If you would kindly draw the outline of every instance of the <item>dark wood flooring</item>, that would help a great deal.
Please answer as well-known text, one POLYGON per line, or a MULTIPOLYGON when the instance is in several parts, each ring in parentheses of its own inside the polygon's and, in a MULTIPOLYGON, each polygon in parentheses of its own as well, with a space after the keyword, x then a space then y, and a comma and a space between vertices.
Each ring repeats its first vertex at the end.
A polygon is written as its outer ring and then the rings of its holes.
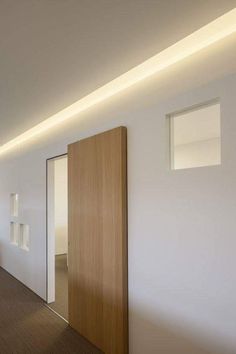
POLYGON ((36 295, 0 267, 0 354, 36 354, 40 353, 55 354, 68 354, 72 353, 83 354, 100 354, 102 353, 69 327, 66 322, 59 317, 46 307, 43 301, 36 295))
POLYGON ((55 302, 49 304, 49 308, 50 307, 68 321, 68 274, 67 259, 67 255, 58 255, 56 256, 55 257, 55 302))

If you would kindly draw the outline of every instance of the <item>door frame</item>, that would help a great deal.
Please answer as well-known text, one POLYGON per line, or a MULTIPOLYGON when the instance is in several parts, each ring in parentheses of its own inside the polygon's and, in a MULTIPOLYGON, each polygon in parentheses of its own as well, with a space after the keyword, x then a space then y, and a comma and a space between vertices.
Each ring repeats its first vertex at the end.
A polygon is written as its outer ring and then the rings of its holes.
POLYGON ((53 201, 54 195, 50 190, 52 186, 51 183, 53 183, 54 177, 54 172, 52 168, 53 166, 49 163, 55 160, 68 156, 68 152, 63 154, 57 155, 50 158, 46 159, 46 301, 48 304, 55 301, 55 260, 52 256, 55 252, 55 245, 53 246, 55 239, 55 234, 52 233, 52 224, 54 223, 53 218, 50 214, 54 209, 54 205, 53 201))

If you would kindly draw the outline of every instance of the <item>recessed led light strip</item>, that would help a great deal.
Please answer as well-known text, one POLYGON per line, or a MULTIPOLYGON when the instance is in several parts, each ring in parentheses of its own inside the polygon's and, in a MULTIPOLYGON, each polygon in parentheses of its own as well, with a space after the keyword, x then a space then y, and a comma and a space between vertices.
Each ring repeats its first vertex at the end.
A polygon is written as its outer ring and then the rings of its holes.
POLYGON ((30 129, 0 147, 0 155, 5 152, 26 142, 31 139, 66 121, 98 103, 103 101, 126 89, 160 71, 174 64, 230 35, 236 32, 236 7, 234 9, 213 21, 171 46, 137 66, 113 80, 64 109, 57 113, 30 129))

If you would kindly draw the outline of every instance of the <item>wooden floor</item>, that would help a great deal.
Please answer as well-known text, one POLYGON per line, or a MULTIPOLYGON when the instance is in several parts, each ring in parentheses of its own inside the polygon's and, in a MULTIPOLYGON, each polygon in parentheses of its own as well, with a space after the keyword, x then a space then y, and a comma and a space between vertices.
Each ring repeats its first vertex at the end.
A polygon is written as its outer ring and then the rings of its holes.
POLYGON ((67 255, 57 255, 55 258, 55 302, 49 304, 50 307, 68 321, 68 274, 67 259, 67 255))
POLYGON ((68 354, 72 353, 85 354, 102 354, 99 350, 94 347, 70 328, 65 322, 44 305, 44 303, 41 299, 1 268, 0 269, 0 354, 36 354, 40 353, 57 354, 68 354))

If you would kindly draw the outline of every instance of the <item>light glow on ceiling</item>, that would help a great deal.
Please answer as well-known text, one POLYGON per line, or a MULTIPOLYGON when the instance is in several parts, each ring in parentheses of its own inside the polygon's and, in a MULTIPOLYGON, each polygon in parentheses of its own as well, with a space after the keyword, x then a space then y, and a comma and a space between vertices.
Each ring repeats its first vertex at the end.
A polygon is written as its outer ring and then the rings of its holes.
POLYGON ((6 143, 0 146, 0 155, 9 150, 14 148, 36 137, 66 121, 93 106, 109 98, 122 91, 147 78, 190 56, 236 32, 236 8, 230 11, 179 41, 137 66, 101 87, 64 109, 45 120, 6 143))

